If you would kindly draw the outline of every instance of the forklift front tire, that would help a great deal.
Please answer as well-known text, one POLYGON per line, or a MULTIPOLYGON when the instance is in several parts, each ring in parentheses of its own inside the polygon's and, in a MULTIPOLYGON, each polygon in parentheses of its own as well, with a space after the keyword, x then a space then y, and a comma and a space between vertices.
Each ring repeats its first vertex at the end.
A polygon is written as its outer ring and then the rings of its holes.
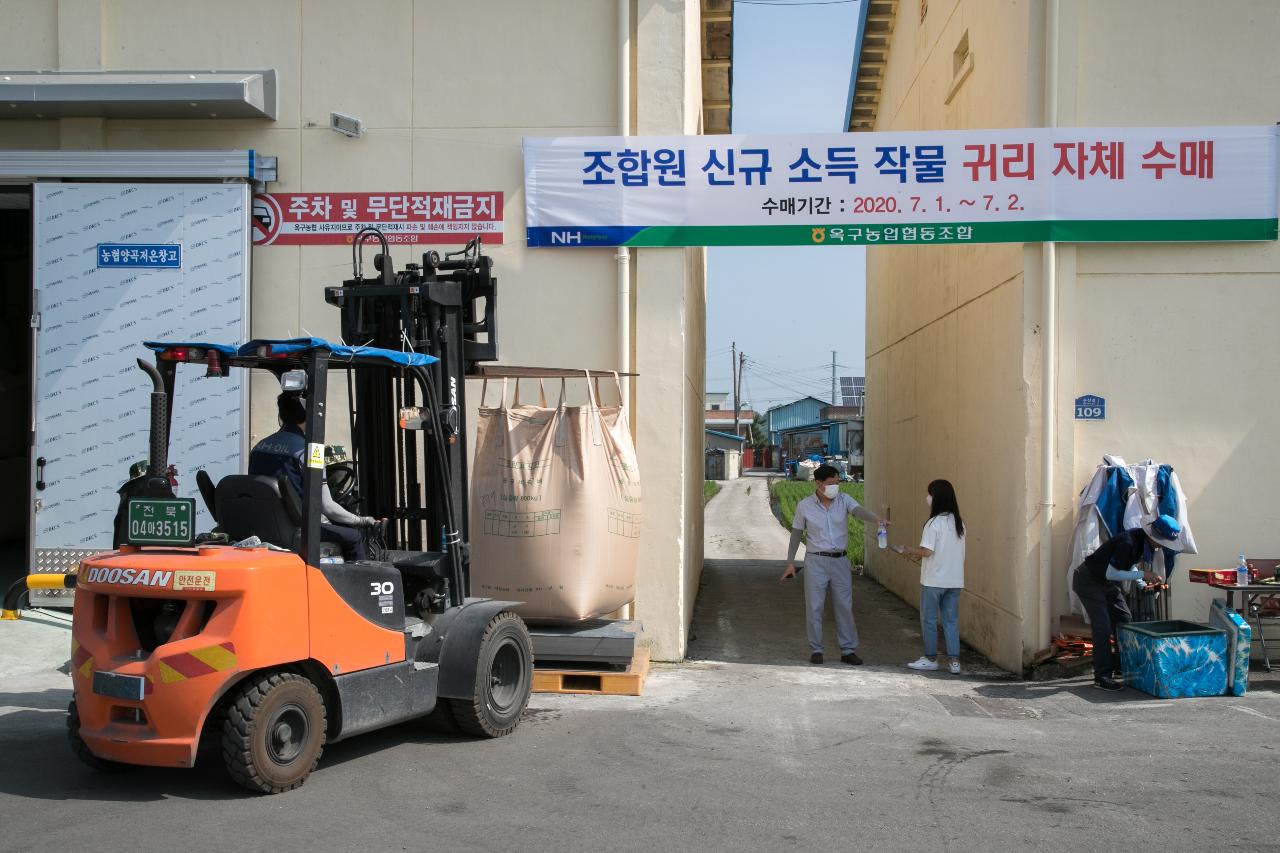
POLYGON ((275 794, 299 787, 314 769, 322 752, 326 737, 327 715, 322 696, 310 679, 296 673, 276 672, 249 678, 238 690, 227 710, 222 741, 224 763, 231 777, 244 788, 258 793, 275 794))
POLYGON ((469 699, 449 699, 453 719, 463 732, 477 737, 496 738, 510 734, 516 727, 529 701, 532 684, 533 656, 531 639, 523 620, 513 612, 504 611, 495 615, 487 625, 480 643, 473 697, 469 699))
POLYGON ((80 736, 80 718, 74 698, 69 705, 67 721, 68 738, 73 752, 84 764, 98 771, 108 771, 119 769, 121 765, 115 762, 101 758, 94 754, 80 736))

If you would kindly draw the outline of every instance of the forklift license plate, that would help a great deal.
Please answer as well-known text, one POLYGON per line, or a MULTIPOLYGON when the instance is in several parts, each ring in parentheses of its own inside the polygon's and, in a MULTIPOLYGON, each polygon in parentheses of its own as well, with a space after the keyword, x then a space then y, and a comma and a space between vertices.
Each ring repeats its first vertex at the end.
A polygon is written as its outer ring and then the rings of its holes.
POLYGON ((194 499, 130 499, 128 507, 128 519, 127 542, 134 545, 190 545, 194 538, 194 499))

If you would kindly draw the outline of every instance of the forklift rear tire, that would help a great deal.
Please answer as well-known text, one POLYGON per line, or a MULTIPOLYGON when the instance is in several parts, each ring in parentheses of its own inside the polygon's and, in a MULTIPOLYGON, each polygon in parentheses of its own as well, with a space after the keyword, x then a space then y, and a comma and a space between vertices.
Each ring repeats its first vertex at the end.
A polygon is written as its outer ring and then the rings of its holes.
POLYGON ((327 716, 324 700, 314 684, 304 676, 288 672, 276 672, 250 677, 237 691, 227 710, 222 739, 223 759, 228 772, 239 785, 256 793, 276 794, 299 787, 314 769, 322 752, 326 737, 327 716))
POLYGON ((523 620, 513 612, 505 611, 496 615, 489 621, 480 643, 475 689, 471 699, 448 699, 454 720, 463 732, 477 737, 496 738, 510 734, 516 727, 529 701, 532 682, 533 656, 531 639, 523 620))
POLYGON ((77 757, 85 764, 98 771, 109 771, 118 769, 122 766, 116 762, 100 758, 91 751, 80 735, 80 718, 74 698, 69 706, 67 721, 68 736, 72 750, 77 757))

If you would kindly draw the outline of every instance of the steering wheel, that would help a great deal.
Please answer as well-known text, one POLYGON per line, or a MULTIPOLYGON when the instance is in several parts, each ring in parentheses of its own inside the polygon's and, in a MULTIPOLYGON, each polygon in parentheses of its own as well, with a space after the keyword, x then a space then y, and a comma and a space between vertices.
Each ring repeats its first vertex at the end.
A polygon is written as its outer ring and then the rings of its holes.
POLYGON ((358 484, 354 465, 350 462, 337 462, 327 466, 326 475, 331 494, 337 503, 347 509, 359 499, 356 492, 358 484))

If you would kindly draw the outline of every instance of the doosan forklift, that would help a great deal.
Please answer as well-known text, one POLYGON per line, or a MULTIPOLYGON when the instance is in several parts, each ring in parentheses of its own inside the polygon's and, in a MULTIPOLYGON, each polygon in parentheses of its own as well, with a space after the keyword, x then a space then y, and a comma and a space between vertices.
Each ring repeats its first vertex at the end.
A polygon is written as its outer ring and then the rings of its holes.
POLYGON ((75 688, 67 726, 75 753, 92 765, 192 766, 202 748, 219 753, 234 781, 255 792, 276 793, 300 786, 316 766, 324 744, 415 718, 484 738, 513 732, 530 698, 533 658, 530 637, 512 602, 469 598, 464 379, 481 362, 497 359, 496 280, 478 242, 445 259, 433 252, 396 273, 384 236, 369 228, 353 241, 353 279, 325 291, 326 301, 340 309, 343 345, 318 339, 256 340, 240 346, 200 342, 148 342, 156 360, 137 362, 152 380, 150 452, 146 472, 122 487, 114 551, 85 560, 76 575, 71 670, 75 688), (194 501, 174 496, 167 454, 178 365, 201 365, 205 375, 226 377, 235 369, 265 370, 279 379, 283 392, 306 396, 306 456, 301 495, 286 480, 233 474, 216 483, 200 471, 200 493, 217 524, 214 535, 196 535, 194 501), (344 563, 321 537, 321 488, 356 512, 388 521, 373 536, 371 559, 344 563), (346 380, 352 457, 326 473, 325 438, 333 373, 346 380), (363 242, 380 240, 373 277, 363 277, 363 242))

